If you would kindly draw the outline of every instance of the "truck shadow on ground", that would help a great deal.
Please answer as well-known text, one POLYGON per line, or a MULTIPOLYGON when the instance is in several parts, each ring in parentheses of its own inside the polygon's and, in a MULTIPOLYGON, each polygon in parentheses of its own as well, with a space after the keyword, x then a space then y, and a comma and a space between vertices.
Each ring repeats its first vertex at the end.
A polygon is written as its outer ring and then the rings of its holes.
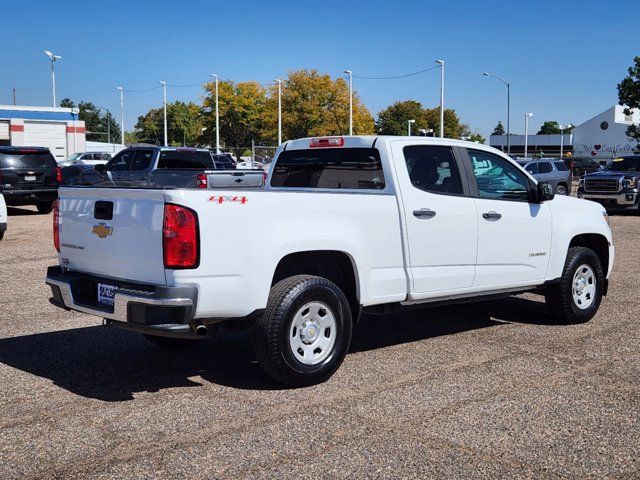
MULTIPOLYGON (((226 333, 185 350, 169 350, 150 344, 141 336, 107 326, 93 326, 10 338, 0 339, 0 362, 20 370, 49 379, 56 385, 78 395, 105 401, 132 401, 136 392, 155 392, 167 388, 200 386, 199 379, 234 388, 257 390, 270 390, 286 388, 268 379, 258 366, 251 348, 250 332, 226 333)), ((520 298, 497 302, 426 309, 390 315, 366 315, 354 335, 351 353, 371 350, 489 327, 496 327, 514 322, 532 324, 548 323, 543 303, 520 298)))
POLYGON ((30 210, 29 208, 25 207, 11 207, 7 206, 7 212, 8 216, 30 216, 41 215, 40 213, 35 210, 30 210))

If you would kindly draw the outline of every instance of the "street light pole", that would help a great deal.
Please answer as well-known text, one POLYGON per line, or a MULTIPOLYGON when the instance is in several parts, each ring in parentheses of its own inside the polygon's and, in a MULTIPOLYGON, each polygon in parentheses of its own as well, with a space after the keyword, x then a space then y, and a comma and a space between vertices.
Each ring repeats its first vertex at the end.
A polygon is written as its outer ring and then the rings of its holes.
POLYGON ((570 124, 564 125, 558 125, 558 129, 559 128, 561 133, 560 146, 560 160, 564 159, 563 158, 564 140, 564 130, 566 129, 570 129, 573 125, 569 123, 570 124))
POLYGON ((411 126, 414 122, 415 124, 415 119, 410 119, 407 121, 408 129, 408 136, 411 136, 411 126))
POLYGON ((525 113, 524 118, 525 116, 525 128, 524 149, 524 157, 526 160, 528 153, 528 122, 529 118, 533 116, 533 113, 527 112, 529 113, 525 113))
POLYGON ((216 154, 220 154, 220 139, 219 116, 219 82, 217 74, 211 74, 209 75, 215 79, 215 112, 216 134, 216 154))
POLYGON ((444 138, 444 90, 445 68, 445 64, 444 60, 436 60, 435 63, 439 64, 441 68, 441 73, 440 96, 440 138, 444 138))
POLYGON ((493 77, 501 81, 507 88, 507 154, 510 155, 510 83, 505 81, 505 80, 498 76, 484 71, 483 76, 493 77))
POLYGON ((121 129, 121 144, 124 145, 125 126, 124 125, 124 88, 121 86, 115 88, 120 91, 120 101, 121 117, 121 121, 120 125, 121 129))
POLYGON ((278 87, 278 145, 281 145, 282 141, 282 79, 274 79, 278 87))
POLYGON ((54 55, 51 51, 45 50, 44 52, 50 60, 51 70, 52 92, 52 106, 55 107, 57 106, 56 97, 55 70, 54 67, 56 61, 60 60, 62 57, 58 55, 54 55))
POLYGON ((164 119, 163 123, 164 131, 164 147, 168 146, 168 142, 167 119, 167 104, 166 85, 166 81, 161 81, 159 82, 163 87, 163 105, 164 119))
POLYGON ((353 75, 351 70, 346 70, 344 71, 349 77, 349 135, 352 136, 353 134, 353 75))

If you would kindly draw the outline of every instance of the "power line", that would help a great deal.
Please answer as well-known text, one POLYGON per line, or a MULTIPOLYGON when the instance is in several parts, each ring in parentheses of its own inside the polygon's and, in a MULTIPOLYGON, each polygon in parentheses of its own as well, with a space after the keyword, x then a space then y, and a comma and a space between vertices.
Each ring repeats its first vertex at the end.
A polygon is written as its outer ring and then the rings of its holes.
POLYGON ((161 85, 159 85, 154 87, 142 90, 131 90, 125 89, 124 92, 129 93, 143 93, 158 89, 159 88, 161 88, 161 85))
POLYGON ((173 84, 168 84, 167 82, 167 86, 177 88, 185 88, 197 86, 203 86, 208 83, 212 83, 208 81, 204 81, 206 82, 201 82, 190 84, 179 85, 173 84))
POLYGON ((353 74, 353 78, 363 79, 370 80, 385 80, 398 79, 405 78, 421 74, 441 67, 437 64, 436 66, 415 72, 407 74, 395 76, 377 77, 361 76, 353 74))

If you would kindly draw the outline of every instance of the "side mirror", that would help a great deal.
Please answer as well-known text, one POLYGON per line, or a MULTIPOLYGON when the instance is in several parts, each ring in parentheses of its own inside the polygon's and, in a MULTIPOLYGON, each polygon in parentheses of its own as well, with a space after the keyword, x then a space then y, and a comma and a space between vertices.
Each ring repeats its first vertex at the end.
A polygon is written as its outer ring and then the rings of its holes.
POLYGON ((105 173, 106 171, 106 166, 103 164, 96 164, 94 168, 97 171, 101 173, 105 173))
POLYGON ((538 202, 541 203, 545 201, 552 200, 555 195, 551 184, 544 182, 539 182, 537 186, 537 192, 538 202))

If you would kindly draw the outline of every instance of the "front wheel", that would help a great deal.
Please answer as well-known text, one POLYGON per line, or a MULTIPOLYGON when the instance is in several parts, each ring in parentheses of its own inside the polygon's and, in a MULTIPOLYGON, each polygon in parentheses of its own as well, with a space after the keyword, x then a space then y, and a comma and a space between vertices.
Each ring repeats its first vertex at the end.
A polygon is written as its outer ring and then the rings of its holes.
POLYGON ((547 305, 553 317, 561 323, 566 324, 581 323, 589 321, 596 313, 603 297, 604 275, 602 266, 598 257, 592 250, 584 247, 571 247, 568 252, 562 276, 557 283, 549 286, 545 295, 547 305))
POLYGON ((558 184, 556 188, 556 194, 559 195, 567 195, 568 193, 567 187, 565 185, 561 184, 558 184))
POLYGON ((36 205, 38 212, 42 214, 47 214, 52 212, 54 206, 54 202, 38 202, 36 205))
POLYGON ((303 386, 315 384, 325 381, 335 372, 342 362, 349 348, 352 334, 352 319, 349 304, 344 294, 338 286, 325 278, 308 275, 298 275, 282 280, 272 287, 265 313, 256 323, 254 338, 254 345, 259 364, 266 373, 277 381, 294 386, 303 386))

